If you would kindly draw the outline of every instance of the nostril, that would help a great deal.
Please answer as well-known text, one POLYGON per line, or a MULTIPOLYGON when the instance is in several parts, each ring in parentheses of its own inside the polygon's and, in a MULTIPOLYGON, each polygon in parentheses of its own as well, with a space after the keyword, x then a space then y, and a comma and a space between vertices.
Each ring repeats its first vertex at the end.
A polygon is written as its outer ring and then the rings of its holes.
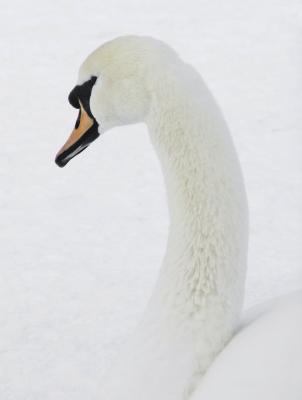
POLYGON ((75 125, 75 129, 77 129, 78 128, 80 124, 81 114, 81 110, 80 108, 78 115, 75 125))

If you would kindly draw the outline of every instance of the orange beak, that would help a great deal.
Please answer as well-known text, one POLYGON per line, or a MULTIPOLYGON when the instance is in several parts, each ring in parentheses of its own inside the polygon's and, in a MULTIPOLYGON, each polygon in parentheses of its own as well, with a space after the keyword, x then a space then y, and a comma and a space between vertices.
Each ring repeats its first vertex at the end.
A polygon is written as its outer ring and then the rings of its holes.
POLYGON ((93 118, 88 115, 80 100, 79 102, 80 106, 79 117, 77 121, 76 125, 66 142, 57 154, 55 160, 57 164, 61 167, 65 166, 69 160, 82 151, 94 140, 99 136, 98 131, 98 126, 96 122, 93 118))

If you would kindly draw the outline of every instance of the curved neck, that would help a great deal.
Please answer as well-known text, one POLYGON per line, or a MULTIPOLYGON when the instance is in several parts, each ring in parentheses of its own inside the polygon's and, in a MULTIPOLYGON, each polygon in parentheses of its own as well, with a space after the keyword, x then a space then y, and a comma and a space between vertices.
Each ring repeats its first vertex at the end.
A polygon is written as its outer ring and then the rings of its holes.
POLYGON ((244 283, 247 234, 246 235, 247 215, 245 193, 238 162, 227 127, 219 110, 203 82, 193 74, 192 82, 186 78, 193 70, 184 68, 185 79, 179 85, 174 78, 158 82, 147 123, 153 144, 160 160, 165 180, 170 214, 170 230, 166 253, 158 284, 153 299, 164 293, 165 301, 164 308, 170 300, 172 307, 181 302, 182 311, 185 303, 189 313, 199 313, 214 298, 222 303, 226 301, 232 304, 230 312, 237 315, 240 308, 244 283))
POLYGON ((245 272, 247 235, 246 230, 246 200, 240 170, 229 134, 219 110, 202 81, 185 65, 182 76, 170 74, 152 83, 152 104, 147 120, 150 136, 160 160, 165 180, 170 214, 170 229, 166 252, 158 281, 143 319, 126 352, 127 356, 122 358, 120 374, 122 381, 114 385, 117 394, 111 397, 115 400, 124 399, 127 392, 130 400, 146 399, 184 400, 189 398, 199 377, 203 374, 215 356, 223 347, 234 331, 242 301, 245 272))

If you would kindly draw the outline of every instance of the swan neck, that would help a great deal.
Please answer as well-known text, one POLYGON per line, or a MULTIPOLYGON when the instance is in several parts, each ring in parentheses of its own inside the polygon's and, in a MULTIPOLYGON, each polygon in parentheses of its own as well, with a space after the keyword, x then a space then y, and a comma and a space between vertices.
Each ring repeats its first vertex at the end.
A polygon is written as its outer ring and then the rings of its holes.
POLYGON ((192 82, 188 78, 185 70, 183 83, 177 84, 175 79, 166 79, 158 84, 158 90, 155 95, 147 123, 152 141, 160 161, 165 181, 170 218, 170 228, 166 252, 156 291, 165 303, 171 302, 173 306, 179 302, 188 306, 190 312, 194 309, 197 313, 214 299, 221 303, 230 302, 233 311, 241 308, 245 271, 245 260, 247 236, 246 199, 240 168, 228 130, 221 114, 204 83, 193 74, 192 82))

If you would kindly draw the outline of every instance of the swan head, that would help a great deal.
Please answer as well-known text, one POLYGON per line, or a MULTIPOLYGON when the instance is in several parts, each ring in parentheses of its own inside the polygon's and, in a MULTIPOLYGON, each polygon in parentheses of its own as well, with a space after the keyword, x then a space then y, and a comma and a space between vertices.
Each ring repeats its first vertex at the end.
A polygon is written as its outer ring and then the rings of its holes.
POLYGON ((101 134, 113 127, 145 121, 150 107, 152 92, 152 85, 156 79, 158 68, 164 61, 176 57, 174 51, 160 41, 151 38, 134 36, 123 36, 106 43, 95 50, 84 62, 80 68, 77 83, 69 95, 69 103, 80 111, 73 131, 67 141, 56 156, 56 163, 61 167, 65 166, 73 157, 85 149, 101 134))

